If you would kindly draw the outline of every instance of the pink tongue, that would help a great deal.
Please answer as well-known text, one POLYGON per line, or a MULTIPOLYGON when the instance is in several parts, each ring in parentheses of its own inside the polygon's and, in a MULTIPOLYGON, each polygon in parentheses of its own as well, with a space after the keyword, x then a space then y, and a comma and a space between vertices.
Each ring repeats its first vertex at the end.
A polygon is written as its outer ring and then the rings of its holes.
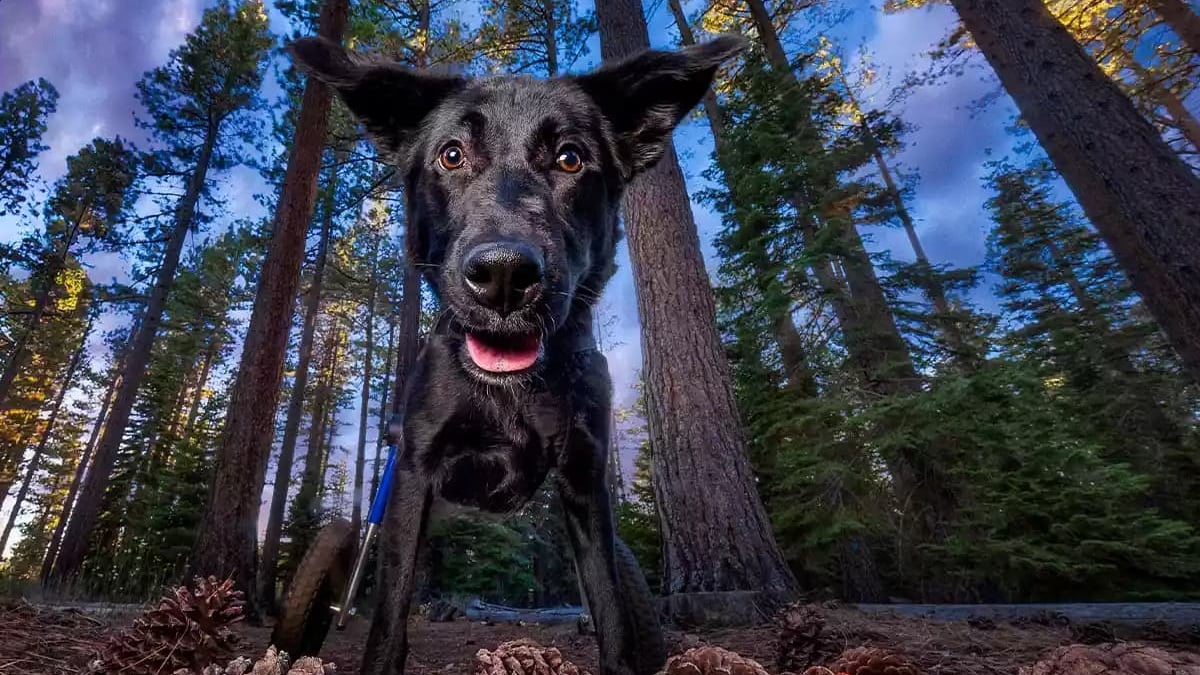
POLYGON ((469 332, 466 336, 466 345, 469 356, 478 367, 486 371, 499 373, 519 371, 531 367, 537 360, 539 353, 539 339, 535 336, 516 339, 510 344, 496 344, 484 341, 469 332))

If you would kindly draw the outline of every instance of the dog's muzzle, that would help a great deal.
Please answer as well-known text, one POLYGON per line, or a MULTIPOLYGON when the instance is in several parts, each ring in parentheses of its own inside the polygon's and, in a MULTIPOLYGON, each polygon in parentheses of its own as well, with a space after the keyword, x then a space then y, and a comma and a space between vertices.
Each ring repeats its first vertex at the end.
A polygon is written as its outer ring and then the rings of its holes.
POLYGON ((487 242, 474 247, 464 257, 462 265, 463 282, 471 296, 480 304, 505 316, 526 306, 536 300, 541 291, 544 274, 544 259, 537 249, 524 242, 510 241, 487 242))
MULTIPOLYGON (((522 241, 501 240, 479 244, 467 252, 461 265, 461 276, 468 295, 480 305, 503 318, 527 307, 537 300, 542 292, 545 270, 544 258, 536 248, 522 241)), ((477 367, 490 373, 512 373, 529 369, 536 363, 541 351, 541 335, 534 333, 515 335, 498 335, 468 330, 465 337, 468 356, 477 367)))

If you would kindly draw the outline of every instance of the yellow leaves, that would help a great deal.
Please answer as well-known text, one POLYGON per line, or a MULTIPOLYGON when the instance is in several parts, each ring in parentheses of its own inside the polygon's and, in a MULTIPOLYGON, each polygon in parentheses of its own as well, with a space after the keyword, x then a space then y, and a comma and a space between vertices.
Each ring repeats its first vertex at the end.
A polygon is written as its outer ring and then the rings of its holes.
POLYGON ((940 0, 885 0, 883 7, 884 11, 888 13, 892 13, 925 7, 938 3, 940 0))
POLYGON ((66 292, 55 299, 56 309, 61 312, 74 312, 81 304, 87 279, 85 272, 79 268, 62 269, 55 278, 56 286, 66 292))
POLYGON ((1066 383, 1066 376, 1059 374, 1053 375, 1043 378, 1043 385, 1047 390, 1054 391, 1062 388, 1066 383))
POLYGON ((237 14, 240 20, 247 21, 263 25, 268 24, 268 16, 264 6, 261 0, 248 0, 238 8, 237 14))
POLYGON ((710 34, 715 34, 729 32, 737 32, 737 9, 740 9, 741 2, 736 3, 736 7, 730 7, 721 2, 713 2, 705 7, 704 12, 700 18, 699 28, 710 34))

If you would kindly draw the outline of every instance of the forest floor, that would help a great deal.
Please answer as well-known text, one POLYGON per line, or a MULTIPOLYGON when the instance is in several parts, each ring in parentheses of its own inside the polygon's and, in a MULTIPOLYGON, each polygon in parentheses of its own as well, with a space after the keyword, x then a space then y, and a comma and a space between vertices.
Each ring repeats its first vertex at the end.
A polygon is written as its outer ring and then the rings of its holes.
MULTIPOLYGON (((826 634, 837 647, 880 646, 902 651, 915 660, 927 675, 1015 675, 1020 666, 1035 663, 1041 654, 1056 646, 1083 641, 1107 641, 1113 639, 1112 626, 1097 624, 1073 625, 1053 615, 1007 621, 980 620, 956 621, 865 614, 851 608, 826 608, 826 634)), ((117 614, 97 616, 80 612, 39 608, 25 602, 0 600, 0 675, 58 675, 83 673, 99 647, 133 617, 117 614)), ((408 675, 470 675, 475 652, 511 640, 528 637, 542 644, 559 648, 566 658, 593 672, 597 672, 597 651, 594 637, 577 634, 574 624, 539 625, 493 624, 462 620, 445 624, 413 619, 408 675)), ((768 627, 667 633, 670 653, 705 644, 722 646, 759 661, 775 674, 776 630, 768 627)), ((357 618, 344 632, 331 633, 321 658, 336 665, 340 675, 355 675, 367 632, 367 621, 357 618)), ((1115 637, 1153 643, 1178 649, 1200 651, 1200 632, 1195 629, 1168 629, 1160 624, 1116 630, 1115 637)), ((263 655, 269 638, 269 627, 239 626, 243 639, 241 654, 255 658, 263 655)))

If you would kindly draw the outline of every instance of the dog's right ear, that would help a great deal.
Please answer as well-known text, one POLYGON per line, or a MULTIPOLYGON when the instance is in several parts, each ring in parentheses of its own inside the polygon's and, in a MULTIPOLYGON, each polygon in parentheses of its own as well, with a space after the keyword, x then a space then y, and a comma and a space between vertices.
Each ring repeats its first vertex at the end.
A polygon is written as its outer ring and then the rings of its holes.
POLYGON ((655 165, 661 157, 675 127, 701 100, 720 65, 746 48, 749 41, 737 35, 722 35, 712 40, 673 51, 649 50, 583 75, 572 78, 595 102, 611 124, 616 135, 619 157, 629 178, 655 165))
POLYGON ((462 78, 423 74, 370 57, 353 53, 324 37, 297 39, 288 47, 297 65, 311 76, 334 88, 349 109, 363 124, 371 138, 384 154, 391 155, 397 152, 419 126, 424 118, 448 96, 466 83, 462 78))

